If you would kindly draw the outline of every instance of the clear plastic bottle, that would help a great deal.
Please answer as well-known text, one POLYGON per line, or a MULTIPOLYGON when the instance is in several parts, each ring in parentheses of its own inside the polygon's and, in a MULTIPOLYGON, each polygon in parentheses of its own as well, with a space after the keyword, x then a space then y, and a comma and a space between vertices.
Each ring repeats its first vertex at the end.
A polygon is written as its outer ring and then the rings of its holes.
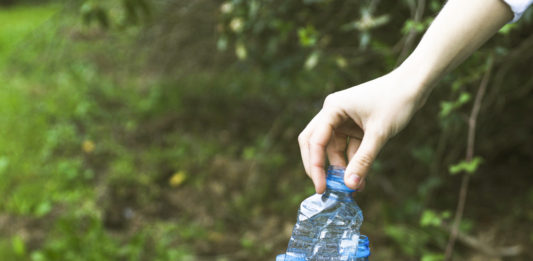
POLYGON ((301 204, 299 209, 297 222, 294 227, 292 235, 289 242, 286 254, 277 256, 276 261, 283 261, 302 260, 309 261, 331 261, 335 260, 344 261, 349 261, 368 260, 369 251, 368 248, 368 239, 364 236, 360 237, 359 229, 363 221, 362 211, 355 202, 351 194, 356 191, 347 187, 344 183, 344 168, 332 166, 328 167, 326 182, 327 186, 326 191, 322 194, 316 194, 304 200, 301 204), (366 243, 358 244, 361 240, 366 243), (368 252, 366 256, 360 254, 368 252))

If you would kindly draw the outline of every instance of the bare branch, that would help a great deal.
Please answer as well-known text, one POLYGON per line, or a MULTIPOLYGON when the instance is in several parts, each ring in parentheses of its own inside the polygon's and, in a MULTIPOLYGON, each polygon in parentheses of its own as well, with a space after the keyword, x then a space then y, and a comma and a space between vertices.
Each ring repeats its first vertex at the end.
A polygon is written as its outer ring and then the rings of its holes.
MULTIPOLYGON (((415 42, 416 37, 418 33, 415 29, 411 29, 407 35, 404 39, 405 39, 403 46, 397 61, 397 65, 398 65, 407 57, 408 53, 412 48, 415 42)), ((416 10, 413 15, 413 21, 418 23, 422 20, 426 4, 426 0, 418 0, 416 10)))
MULTIPOLYGON (((475 140, 475 134, 477 121, 483 98, 487 88, 493 65, 493 60, 492 56, 489 56, 487 69, 484 75, 477 92, 473 107, 468 120, 468 132, 466 154, 465 160, 469 162, 473 159, 475 140)), ((444 260, 447 261, 451 260, 452 255, 456 239, 458 234, 460 222, 461 222, 464 211, 470 178, 470 174, 464 173, 462 177, 459 198, 454 219, 452 226, 449 240, 445 252, 445 256, 444 260)))
MULTIPOLYGON (((457 235, 457 240, 470 247, 482 253, 487 256, 495 257, 516 256, 522 253, 523 249, 521 245, 510 246, 502 247, 497 247, 489 245, 470 235, 464 233, 458 230, 457 235)), ((446 224, 441 224, 441 228, 447 231, 451 231, 452 228, 446 224)))

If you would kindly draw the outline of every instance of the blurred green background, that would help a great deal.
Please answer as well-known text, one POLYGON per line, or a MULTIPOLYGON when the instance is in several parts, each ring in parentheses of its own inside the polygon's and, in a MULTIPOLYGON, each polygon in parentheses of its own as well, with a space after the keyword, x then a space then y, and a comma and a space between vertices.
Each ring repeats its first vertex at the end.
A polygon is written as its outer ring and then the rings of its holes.
MULTIPOLYGON (((372 79, 395 68, 413 48, 444 2, 435 0, 368 1, 312 0, 119 0, 57 1, 1 0, 0 11, 0 260, 211 260, 215 261, 270 260, 285 250, 294 223, 299 202, 314 192, 311 182, 302 171, 296 137, 320 107, 326 94, 372 79)), ((533 205, 533 73, 533 13, 530 9, 519 23, 507 25, 477 53, 439 83, 428 102, 403 132, 389 142, 373 167, 366 190, 356 197, 366 217, 361 231, 370 237, 373 260, 442 260, 458 198, 462 175, 471 175, 467 201, 454 256, 455 260, 533 260, 533 205), (481 106, 475 148, 476 163, 464 163, 469 114, 490 56, 494 62, 487 92, 481 106), (520 246, 522 251, 511 251, 508 256, 491 255, 486 250, 520 246)))

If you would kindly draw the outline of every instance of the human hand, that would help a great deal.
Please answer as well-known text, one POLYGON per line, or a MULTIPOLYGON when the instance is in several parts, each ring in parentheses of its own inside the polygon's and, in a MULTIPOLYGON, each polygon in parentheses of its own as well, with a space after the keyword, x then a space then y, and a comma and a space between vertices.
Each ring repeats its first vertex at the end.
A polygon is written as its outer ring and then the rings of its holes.
POLYGON ((394 71, 389 74, 368 82, 328 95, 321 110, 309 123, 298 137, 302 159, 306 173, 313 181, 317 193, 323 193, 325 189, 325 173, 324 169, 326 153, 331 165, 346 167, 345 176, 345 184, 352 189, 362 188, 366 176, 377 155, 388 139, 403 129, 417 109, 422 105, 425 96, 420 86, 412 83, 398 71, 394 71), (349 160, 346 164, 346 155, 349 160))
POLYGON ((431 90, 431 86, 443 75, 453 69, 468 57, 512 18, 513 13, 503 1, 490 0, 492 1, 481 0, 461 1, 449 1, 434 20, 411 55, 395 71, 369 82, 332 94, 327 97, 321 110, 311 121, 298 137, 303 163, 307 174, 312 178, 317 194, 325 191, 325 175, 324 166, 326 153, 331 165, 346 166, 345 154, 349 160, 345 173, 345 184, 352 189, 360 187, 378 153, 389 138, 399 132, 407 123, 417 109, 421 106, 431 90))

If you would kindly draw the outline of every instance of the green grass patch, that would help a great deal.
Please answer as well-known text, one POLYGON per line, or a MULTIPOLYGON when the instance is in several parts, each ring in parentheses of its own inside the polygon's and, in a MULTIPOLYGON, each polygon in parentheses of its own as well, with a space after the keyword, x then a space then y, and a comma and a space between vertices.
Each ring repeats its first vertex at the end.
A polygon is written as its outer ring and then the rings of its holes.
POLYGON ((55 3, 48 3, 46 4, 29 6, 29 5, 16 6, 7 8, 0 8, 0 69, 6 58, 17 45, 25 36, 38 28, 61 9, 61 6, 55 3))

